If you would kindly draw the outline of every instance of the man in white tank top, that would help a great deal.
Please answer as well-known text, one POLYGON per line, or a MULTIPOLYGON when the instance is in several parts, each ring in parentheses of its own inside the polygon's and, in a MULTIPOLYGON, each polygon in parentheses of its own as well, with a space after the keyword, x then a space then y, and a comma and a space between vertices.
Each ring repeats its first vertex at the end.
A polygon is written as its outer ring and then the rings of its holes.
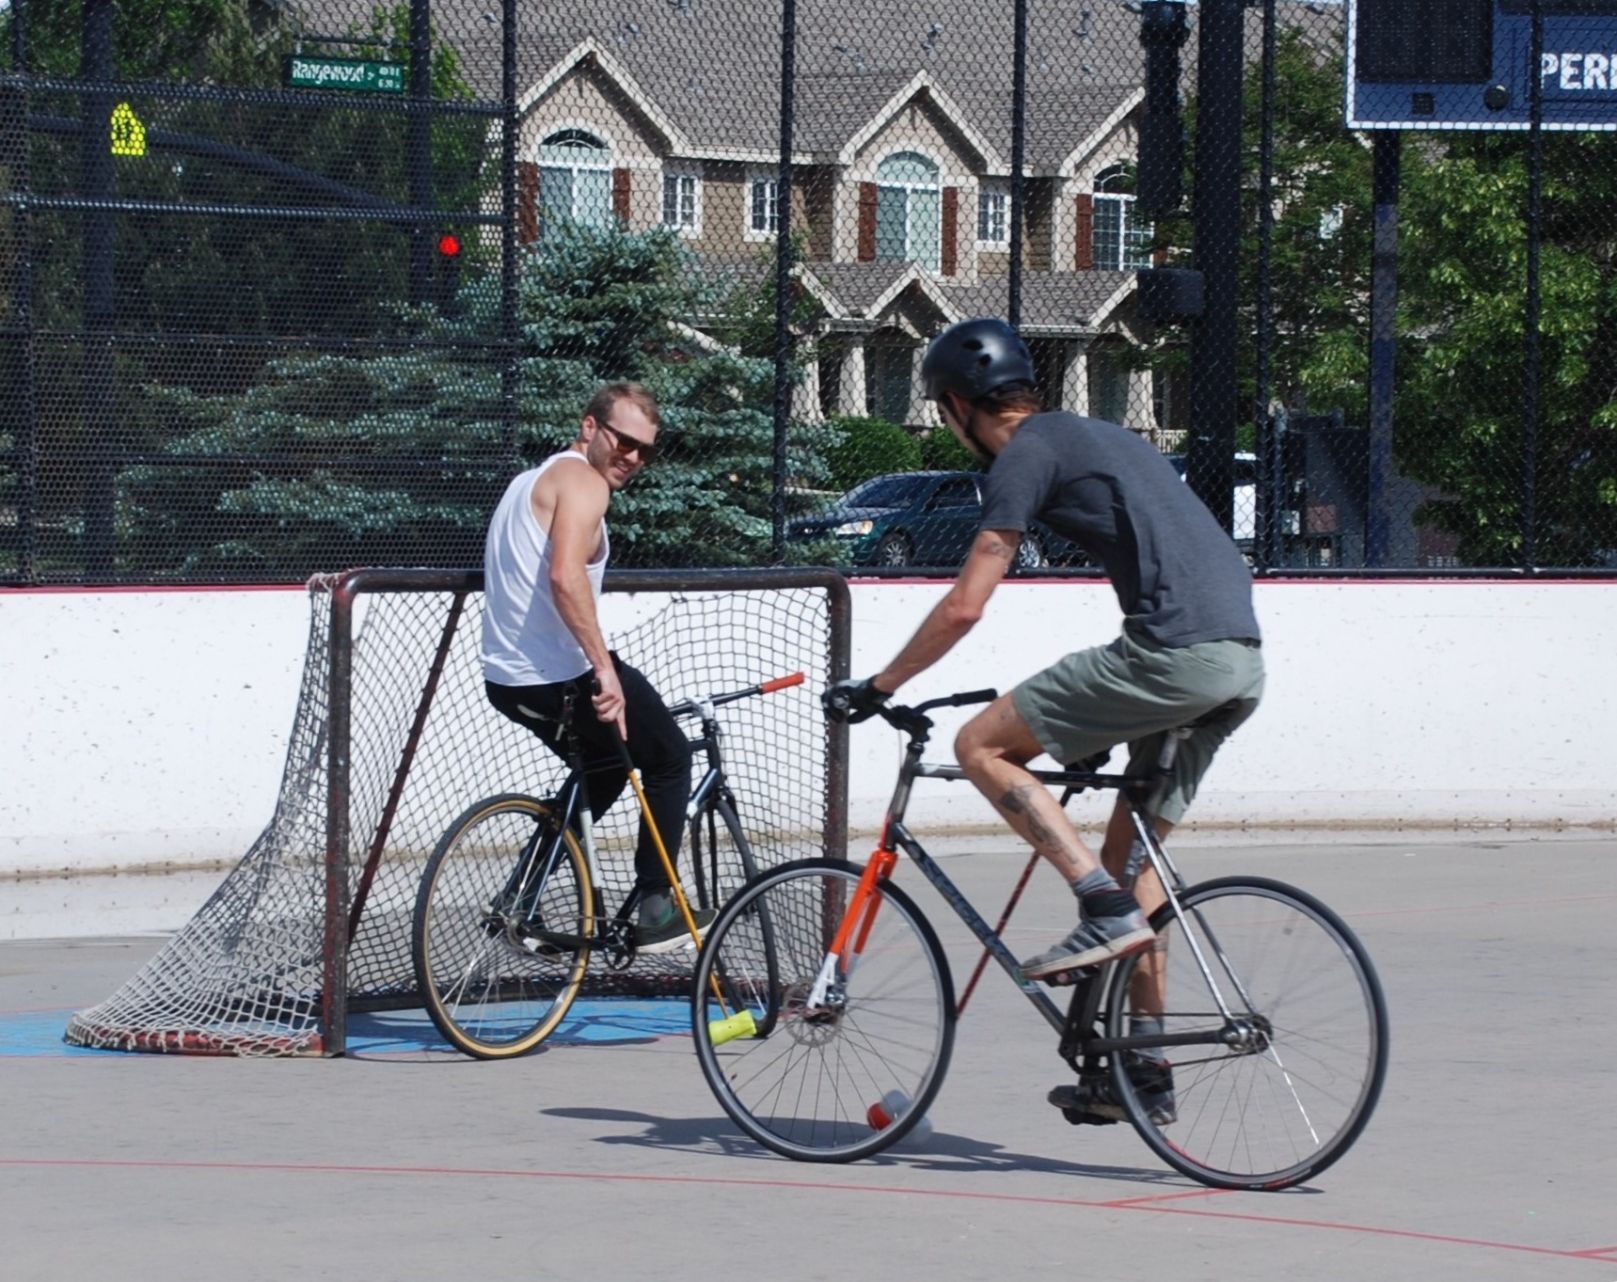
MULTIPOLYGON (((592 813, 598 817, 619 797, 628 779, 617 754, 615 735, 623 736, 642 779, 649 807, 671 859, 677 859, 691 783, 690 742, 646 678, 607 649, 596 608, 610 548, 605 516, 612 496, 656 457, 659 414, 653 397, 637 383, 610 383, 599 389, 584 411, 577 437, 568 448, 512 479, 491 520, 485 550, 485 600, 481 652, 487 695, 498 711, 531 730, 559 755, 565 752, 561 723, 564 707, 592 708, 594 716, 574 712, 573 727, 589 770, 588 789, 592 813)), ((636 854, 639 952, 673 952, 692 943, 673 903, 667 875, 643 817, 636 854)), ((706 925, 713 913, 697 913, 698 925, 706 925)))

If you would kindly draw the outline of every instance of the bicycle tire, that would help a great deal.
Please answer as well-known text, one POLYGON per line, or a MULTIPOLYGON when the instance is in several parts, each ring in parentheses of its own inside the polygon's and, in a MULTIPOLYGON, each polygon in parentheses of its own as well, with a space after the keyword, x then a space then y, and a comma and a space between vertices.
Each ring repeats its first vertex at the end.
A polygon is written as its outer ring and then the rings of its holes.
POLYGON ((759 871, 753 851, 733 807, 722 797, 718 797, 690 822, 690 861, 698 907, 716 911, 759 871))
MULTIPOLYGON (((412 957, 419 993, 434 1025, 451 1046, 480 1060, 511 1058, 532 1052, 555 1030, 576 997, 589 964, 591 945, 525 947, 516 909, 494 912, 537 825, 547 825, 552 809, 544 802, 524 795, 506 794, 481 800, 460 815, 439 840, 420 882, 412 923, 412 957)), ((561 848, 541 886, 521 897, 534 903, 546 929, 588 941, 594 937, 594 892, 584 854, 571 828, 560 832, 561 848)), ((554 852, 554 838, 545 841, 545 856, 554 852)))
MULTIPOLYGON (((718 910, 759 872, 756 859, 733 806, 721 797, 692 823, 692 863, 700 907, 718 910), (717 820, 722 819, 725 838, 719 838, 717 820), (707 822, 706 836, 701 831, 703 817, 707 822), (727 840, 730 856, 724 854, 727 840)), ((749 911, 757 934, 756 947, 748 952, 762 959, 768 993, 779 993, 777 950, 767 905, 757 901, 749 911)), ((746 1005, 745 981, 739 976, 732 979, 721 962, 714 971, 724 1005, 733 1011, 746 1005)), ((762 1036, 772 1031, 779 1007, 778 1002, 770 999, 755 1015, 755 1023, 762 1036)))
POLYGON ((1383 992, 1365 948, 1338 916, 1311 894, 1264 877, 1228 877, 1197 884, 1181 895, 1182 917, 1165 905, 1152 916, 1158 947, 1115 963, 1107 994, 1107 1034, 1126 1038, 1132 985, 1151 986, 1153 957, 1163 976, 1164 1032, 1174 1034, 1225 1023, 1188 943, 1197 941, 1233 1015, 1255 1014, 1258 1033, 1246 1046, 1186 1045, 1164 1048, 1172 1067, 1171 1108, 1163 1109, 1162 1081, 1130 1051, 1112 1055, 1111 1087, 1143 1140, 1168 1164, 1193 1179, 1217 1188, 1279 1190, 1320 1174, 1347 1152, 1369 1121, 1384 1083, 1388 1050, 1388 1020, 1383 992))
POLYGON ((846 861, 817 859, 785 864, 755 876, 722 910, 697 960, 692 1001, 693 1035, 704 1077, 727 1113, 745 1133, 774 1152, 802 1161, 845 1162, 872 1155, 901 1140, 923 1116, 941 1087, 952 1049, 955 1020, 954 990, 948 963, 931 925, 909 897, 890 882, 880 884, 877 913, 848 985, 846 1005, 833 1019, 803 1017, 802 1002, 820 970, 829 943, 864 870, 846 861), (713 1026, 723 1015, 711 987, 721 975, 729 992, 742 998, 738 1009, 752 1015, 757 1034, 716 1039, 713 1026), (867 1119, 869 1108, 892 1090, 902 1091, 913 1103, 891 1124, 876 1130, 867 1119), (765 948, 760 922, 768 924, 772 947, 765 948))

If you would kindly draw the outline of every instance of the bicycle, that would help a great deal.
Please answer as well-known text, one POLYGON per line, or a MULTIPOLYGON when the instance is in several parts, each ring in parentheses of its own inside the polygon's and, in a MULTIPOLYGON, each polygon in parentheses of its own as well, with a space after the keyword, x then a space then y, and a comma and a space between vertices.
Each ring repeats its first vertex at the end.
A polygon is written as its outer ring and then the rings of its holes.
POLYGON ((1053 1093, 1070 1123, 1128 1120, 1162 1161, 1197 1181, 1219 1188, 1281 1189, 1318 1174, 1347 1152, 1374 1110, 1387 1067, 1387 1014, 1379 982, 1365 949, 1337 915, 1311 895, 1271 879, 1235 876, 1187 886, 1156 836, 1149 803, 1190 726, 1168 734, 1154 771, 1137 775, 1101 774, 1104 756, 1064 770, 1035 770, 1035 778, 1067 789, 1116 788, 1127 799, 1140 842, 1168 897, 1150 920, 1159 937, 1153 948, 1079 971, 1064 1013, 1046 988, 1024 976, 1000 936, 1038 856, 1032 857, 997 926, 992 929, 904 824, 904 814, 916 778, 964 779, 960 766, 923 763, 934 708, 992 701, 991 689, 879 710, 909 740, 879 841, 865 866, 834 860, 800 860, 754 876, 718 915, 699 956, 692 1002, 693 1032, 703 1073, 726 1112, 752 1139, 799 1161, 848 1161, 876 1154, 909 1133, 935 1099, 949 1064, 956 1021, 990 956, 1059 1034, 1058 1051, 1078 1081, 1053 1093), (890 878, 902 850, 983 945, 984 953, 958 1006, 947 960, 928 918, 890 878), (743 1007, 739 1017, 716 1017, 708 980, 719 974, 743 1007), (752 920, 772 922, 772 956, 765 967, 752 920), (1161 1033, 1133 1032, 1134 1015, 1160 1015, 1161 1033))
MULTIPOLYGON (((632 889, 612 916, 606 913, 583 759, 575 735, 565 731, 568 773, 553 798, 506 793, 483 799, 464 811, 441 836, 421 876, 412 922, 412 957, 417 986, 433 1024, 450 1044, 475 1059, 513 1058, 533 1051, 556 1029, 579 993, 593 955, 599 953, 610 971, 625 971, 637 958, 634 912, 641 896, 632 889)), ((718 706, 803 684, 801 671, 735 691, 684 700, 668 709, 677 718, 698 717, 701 732, 692 739, 693 751, 706 753, 706 767, 687 804, 691 873, 699 909, 715 909, 759 869, 724 772, 718 706)), ((701 941, 693 918, 685 915, 696 945, 701 941)), ((643 815, 646 801, 630 772, 643 815)), ((686 898, 674 878, 676 901, 686 898)), ((623 763, 631 764, 620 740, 623 763)))

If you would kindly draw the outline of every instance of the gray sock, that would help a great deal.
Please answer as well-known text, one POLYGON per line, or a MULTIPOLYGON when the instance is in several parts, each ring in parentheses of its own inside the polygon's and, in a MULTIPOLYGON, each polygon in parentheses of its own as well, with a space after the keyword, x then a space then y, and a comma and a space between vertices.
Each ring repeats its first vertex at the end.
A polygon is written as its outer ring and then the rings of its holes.
POLYGON ((645 892, 642 896, 639 908, 639 920, 642 925, 659 925, 673 915, 673 904, 671 891, 667 890, 645 892))
POLYGON ((1085 875, 1070 884, 1074 893, 1080 899, 1085 895, 1097 892, 1112 891, 1119 889, 1117 882, 1104 868, 1098 868, 1093 872, 1085 875))
MULTIPOLYGON (((1131 1015, 1129 1021, 1129 1037, 1158 1036, 1164 1032, 1164 1025, 1161 1018, 1131 1015)), ((1160 1063, 1166 1061, 1166 1048, 1158 1047, 1136 1049, 1132 1053, 1144 1059, 1160 1063)))

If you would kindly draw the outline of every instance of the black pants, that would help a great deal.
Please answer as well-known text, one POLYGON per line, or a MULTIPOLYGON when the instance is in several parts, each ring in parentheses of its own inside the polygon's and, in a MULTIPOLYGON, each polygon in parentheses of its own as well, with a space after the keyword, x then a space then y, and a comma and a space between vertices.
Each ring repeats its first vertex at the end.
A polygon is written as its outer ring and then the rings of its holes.
MULTIPOLYGON (((629 778, 617 750, 613 726, 597 719, 591 701, 591 673, 566 682, 518 687, 484 683, 490 702, 506 717, 531 730, 553 751, 565 759, 566 751, 560 721, 569 692, 572 699, 572 724, 586 768, 587 790, 592 815, 598 820, 620 796, 629 778)), ((628 752, 640 776, 649 807, 671 860, 677 860, 691 788, 691 747, 688 739, 645 676, 613 655, 613 660, 625 696, 628 752)), ((642 817, 635 859, 638 890, 642 893, 669 889, 669 881, 648 826, 642 817)))

